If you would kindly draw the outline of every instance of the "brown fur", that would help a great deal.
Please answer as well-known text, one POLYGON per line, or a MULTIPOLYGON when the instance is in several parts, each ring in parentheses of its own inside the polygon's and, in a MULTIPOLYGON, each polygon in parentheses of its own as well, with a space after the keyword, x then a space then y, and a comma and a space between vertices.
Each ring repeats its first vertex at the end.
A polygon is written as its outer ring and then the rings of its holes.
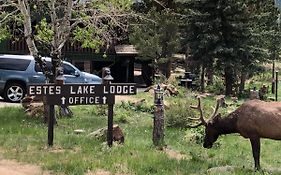
POLYGON ((205 124, 206 130, 205 129, 204 147, 208 148, 212 147, 212 144, 217 140, 218 136, 223 134, 238 133, 245 138, 249 138, 251 142, 253 155, 255 163, 255 168, 260 170, 260 138, 266 138, 278 140, 281 140, 281 102, 265 102, 258 100, 251 100, 246 102, 233 112, 227 116, 222 118, 218 114, 205 124))
POLYGON ((252 100, 245 103, 230 115, 235 116, 237 116, 237 127, 238 131, 243 137, 248 138, 252 137, 253 136, 257 136, 261 138, 267 138, 279 140, 281 139, 281 103, 279 102, 265 102, 258 100, 252 100))

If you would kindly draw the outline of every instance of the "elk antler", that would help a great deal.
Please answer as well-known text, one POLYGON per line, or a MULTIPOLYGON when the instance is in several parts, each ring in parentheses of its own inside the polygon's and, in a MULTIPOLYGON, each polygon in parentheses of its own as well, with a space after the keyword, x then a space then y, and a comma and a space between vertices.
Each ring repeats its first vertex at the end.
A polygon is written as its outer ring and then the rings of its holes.
POLYGON ((198 118, 189 118, 189 119, 194 120, 198 120, 202 121, 198 124, 193 126, 188 126, 191 127, 197 127, 201 125, 202 125, 206 126, 207 124, 207 123, 204 118, 203 116, 203 112, 201 106, 201 99, 200 97, 196 98, 198 99, 198 105, 196 106, 190 106, 190 108, 199 110, 200 114, 200 117, 198 118))
POLYGON ((212 115, 210 119, 214 118, 217 114, 218 108, 219 110, 220 105, 222 102, 223 99, 224 101, 224 97, 220 97, 216 99, 218 100, 215 102, 217 102, 216 105, 216 106, 212 115))

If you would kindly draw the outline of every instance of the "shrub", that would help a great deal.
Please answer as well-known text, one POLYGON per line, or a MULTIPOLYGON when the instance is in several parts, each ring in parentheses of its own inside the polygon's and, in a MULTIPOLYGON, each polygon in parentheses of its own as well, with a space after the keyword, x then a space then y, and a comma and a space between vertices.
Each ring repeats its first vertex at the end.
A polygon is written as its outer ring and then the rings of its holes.
POLYGON ((115 114, 114 117, 114 122, 119 123, 128 123, 131 116, 132 116, 135 114, 131 111, 127 110, 123 108, 116 108, 115 112, 113 113, 115 114))
POLYGON ((184 128, 188 127, 188 123, 190 126, 190 120, 187 118, 192 118, 196 117, 196 114, 194 110, 189 109, 189 106, 192 104, 191 101, 187 100, 183 102, 178 101, 170 104, 169 107, 165 112, 166 123, 168 127, 173 127, 184 128))
POLYGON ((224 83, 221 77, 215 76, 214 75, 213 84, 211 85, 206 86, 206 90, 209 92, 217 94, 222 94, 224 90, 224 83))
POLYGON ((145 101, 141 103, 137 104, 133 104, 133 103, 129 101, 127 102, 123 102, 123 100, 119 107, 129 110, 131 110, 141 112, 145 112, 152 113, 154 109, 153 106, 154 105, 150 105, 145 102, 145 101))

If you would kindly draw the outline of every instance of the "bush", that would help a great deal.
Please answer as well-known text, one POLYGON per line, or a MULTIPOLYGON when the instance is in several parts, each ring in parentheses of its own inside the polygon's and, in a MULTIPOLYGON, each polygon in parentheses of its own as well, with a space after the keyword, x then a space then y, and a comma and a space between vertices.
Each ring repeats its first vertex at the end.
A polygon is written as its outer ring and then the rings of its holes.
POLYGON ((137 104, 133 104, 133 103, 129 101, 130 102, 123 102, 123 100, 119 107, 129 110, 131 110, 141 112, 153 113, 154 110, 153 105, 150 105, 148 104, 144 101, 143 103, 137 104))
POLYGON ((215 76, 214 76, 213 80, 213 84, 211 85, 206 86, 206 90, 209 92, 217 94, 222 94, 224 90, 224 82, 221 77, 215 76))
POLYGON ((187 118, 193 118, 197 115, 195 111, 189 108, 190 105, 192 105, 192 102, 190 100, 186 100, 188 101, 182 102, 178 101, 170 104, 169 107, 165 112, 166 123, 168 127, 187 128, 191 121, 187 118))
POLYGON ((132 112, 126 111, 124 109, 122 110, 117 110, 115 114, 116 114, 114 117, 114 122, 119 123, 127 123, 129 122, 129 118, 134 114, 130 113, 132 112))

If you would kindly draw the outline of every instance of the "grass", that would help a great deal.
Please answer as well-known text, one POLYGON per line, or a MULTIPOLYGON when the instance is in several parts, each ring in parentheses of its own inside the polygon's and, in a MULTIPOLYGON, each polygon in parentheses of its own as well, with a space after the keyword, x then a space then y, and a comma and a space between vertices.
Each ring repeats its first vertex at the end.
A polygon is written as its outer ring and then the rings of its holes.
MULTIPOLYGON (((153 146, 152 142, 153 118, 152 112, 153 106, 153 95, 146 93, 140 93, 136 95, 136 99, 140 99, 144 98, 147 100, 141 106, 135 107, 127 103, 116 104, 114 107, 114 123, 119 123, 125 134, 125 145, 120 145, 114 144, 113 148, 108 148, 105 142, 86 136, 90 133, 96 130, 107 126, 106 107, 92 106, 81 106, 71 107, 75 116, 71 118, 62 118, 58 119, 58 124, 55 129, 54 147, 47 147, 47 126, 38 119, 33 119, 26 116, 21 108, 0 108, 0 149, 6 159, 16 159, 21 162, 36 164, 57 174, 62 173, 72 175, 82 175, 89 171, 94 172, 99 169, 105 170, 114 174, 139 175, 170 175, 231 174, 236 175, 281 174, 280 172, 272 173, 267 169, 280 166, 281 154, 276 154, 279 150, 280 142, 271 140, 262 140, 261 145, 261 165, 265 170, 262 172, 253 172, 253 161, 250 144, 248 140, 236 134, 229 135, 220 137, 213 149, 204 149, 200 139, 194 140, 194 132, 202 136, 203 129, 174 128, 166 127, 165 134, 165 142, 168 148, 186 157, 182 159, 176 159, 171 157, 164 151, 159 150, 153 146), (222 166, 234 166, 236 170, 221 172, 208 172, 208 169, 222 166), (74 129, 83 129, 86 133, 79 134, 75 134, 74 129)), ((199 113, 190 112, 188 106, 197 103, 192 92, 186 92, 185 88, 180 88, 180 94, 176 97, 165 97, 165 103, 167 106, 172 105, 181 106, 185 109, 177 109, 174 107, 165 111, 167 115, 174 115, 181 113, 180 117, 185 117, 185 115, 195 115, 199 113)), ((214 99, 209 97, 201 101, 204 108, 204 114, 207 116, 212 113, 212 106, 214 106, 214 99)), ((270 75, 265 74, 255 77, 248 86, 258 86, 266 82, 270 75)), ((225 109, 220 110, 223 114, 228 113, 235 109, 237 105, 232 105, 225 109)))
MULTIPOLYGON (((168 148, 182 154, 186 157, 180 160, 170 157, 163 151, 156 149, 152 144, 152 114, 148 112, 137 111, 126 106, 119 105, 115 105, 115 116, 125 115, 126 122, 119 123, 125 134, 125 145, 115 145, 110 149, 101 141, 87 137, 87 134, 100 128, 107 126, 107 117, 99 113, 98 106, 80 106, 72 108, 75 115, 73 118, 64 118, 58 119, 58 124, 55 128, 54 146, 50 148, 46 145, 47 139, 47 127, 40 120, 32 119, 25 115, 21 108, 0 108, 0 147, 3 152, 5 158, 12 159, 16 159, 19 161, 41 165, 45 169, 52 170, 55 174, 60 173, 77 175, 81 175, 89 171, 95 172, 99 168, 113 173, 144 175, 175 175, 206 174, 209 168, 229 165, 237 167, 234 171, 220 174, 262 174, 253 171, 253 160, 249 141, 237 135, 230 135, 221 137, 215 147, 209 150, 202 148, 202 145, 191 141, 190 137, 193 132, 189 129, 166 128, 165 139, 168 148), (84 129, 85 133, 76 135, 74 129, 84 129)), ((281 155, 276 153, 279 149, 280 142, 269 140, 262 140, 261 164, 263 168, 277 167, 280 165, 281 155)), ((203 103, 207 108, 211 109, 212 98, 203 103)), ((178 100, 172 97, 168 97, 167 101, 178 100)), ((185 100, 184 96, 179 100, 185 100)))

